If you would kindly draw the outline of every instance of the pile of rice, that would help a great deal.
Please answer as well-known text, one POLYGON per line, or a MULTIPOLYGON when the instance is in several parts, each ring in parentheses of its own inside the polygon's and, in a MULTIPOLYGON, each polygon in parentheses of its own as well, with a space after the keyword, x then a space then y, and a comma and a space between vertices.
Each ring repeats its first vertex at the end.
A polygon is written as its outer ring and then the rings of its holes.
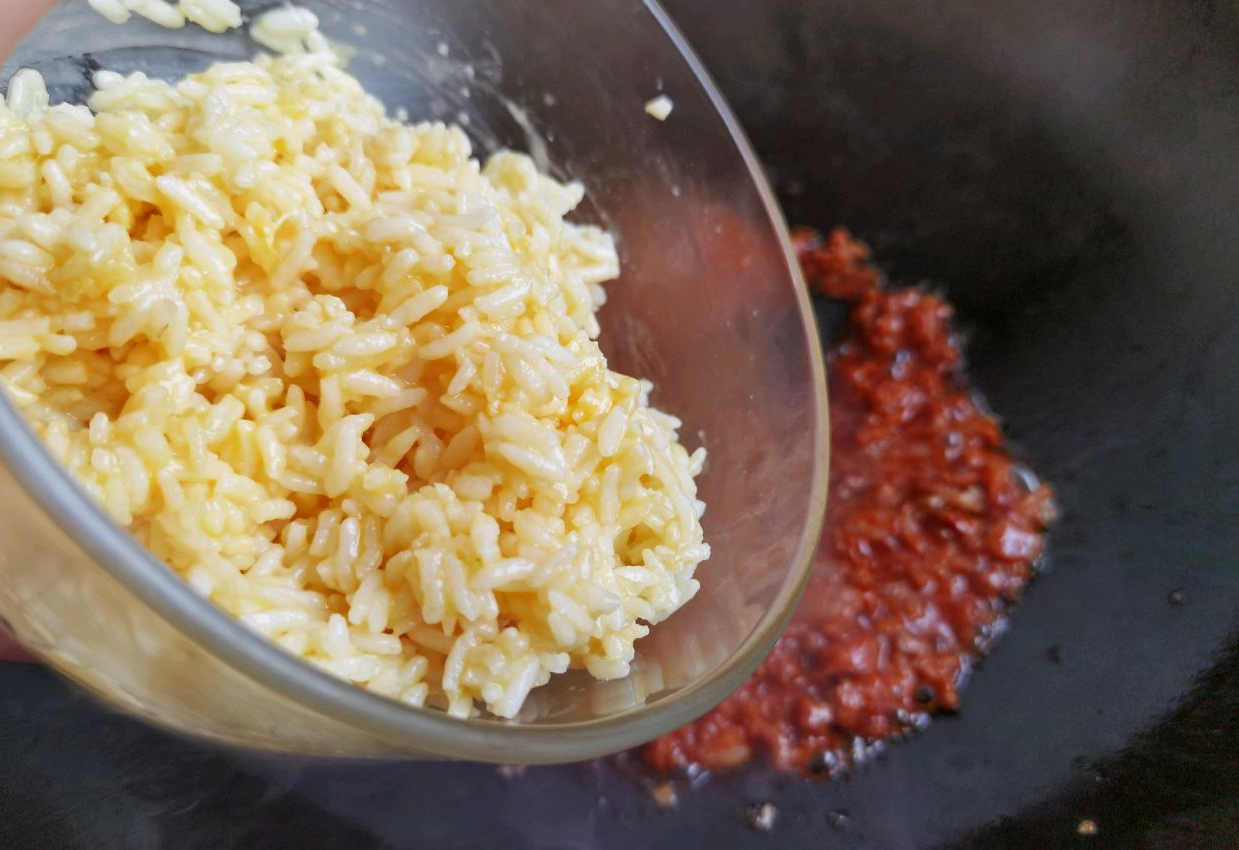
POLYGON ((603 283, 619 273, 615 246, 605 231, 564 221, 583 191, 540 174, 526 156, 502 151, 480 165, 458 127, 395 123, 328 52, 214 66, 177 84, 100 72, 89 106, 54 106, 37 74, 19 71, 0 110, 0 380, 49 449, 114 518, 201 593, 269 640, 348 680, 415 705, 438 705, 453 714, 515 716, 531 689, 572 667, 606 680, 627 674, 637 640, 694 595, 694 568, 707 556, 694 480, 705 459, 677 442, 677 420, 648 406, 648 383, 610 371, 596 341, 603 283))

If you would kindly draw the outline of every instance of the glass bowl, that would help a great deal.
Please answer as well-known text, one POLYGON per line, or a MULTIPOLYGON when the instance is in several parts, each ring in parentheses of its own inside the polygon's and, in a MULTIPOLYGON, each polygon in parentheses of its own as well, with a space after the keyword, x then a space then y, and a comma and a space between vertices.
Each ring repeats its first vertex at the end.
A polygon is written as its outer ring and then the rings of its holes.
MULTIPOLYGON (((588 193, 581 217, 603 224, 618 236, 623 270, 601 314, 602 344, 616 369, 653 380, 655 403, 681 418, 686 446, 706 445, 710 459, 700 482, 712 558, 698 569, 702 590, 692 602, 638 643, 632 676, 605 683, 571 672, 534 691, 517 720, 451 718, 439 711, 409 707, 337 680, 254 635, 196 593, 93 505, 44 451, 7 399, 0 400, 0 612, 8 629, 46 663, 125 711, 170 728, 252 748, 303 754, 442 757, 517 763, 566 762, 623 750, 702 715, 738 686, 769 650, 792 614, 815 549, 826 494, 827 420, 823 366, 810 306, 774 198, 737 123, 678 32, 656 4, 619 0, 550 4, 536 0, 333 0, 305 4, 319 15, 325 34, 354 51, 350 69, 391 110, 464 124, 482 155, 503 146, 526 150, 558 177, 582 180, 588 193), (645 113, 644 104, 660 94, 671 98, 674 111, 662 122, 645 113)), ((85 99, 89 76, 98 68, 176 78, 221 59, 248 59, 257 49, 242 30, 216 36, 193 27, 171 31, 137 19, 118 27, 78 2, 59 3, 20 44, 0 75, 0 85, 20 66, 42 71, 54 101, 85 99)), ((248 16, 273 4, 241 3, 248 16)))

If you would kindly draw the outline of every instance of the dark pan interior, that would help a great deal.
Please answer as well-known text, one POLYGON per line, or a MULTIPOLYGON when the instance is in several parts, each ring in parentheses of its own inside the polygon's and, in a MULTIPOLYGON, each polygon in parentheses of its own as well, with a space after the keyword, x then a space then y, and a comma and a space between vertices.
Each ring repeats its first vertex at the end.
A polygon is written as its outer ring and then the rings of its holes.
POLYGON ((1229 3, 1194 0, 936 0, 668 0, 669 7, 728 94, 782 194, 790 222, 826 227, 843 223, 870 243, 897 282, 929 281, 948 292, 970 334, 971 370, 1021 450, 1057 489, 1065 516, 1053 533, 1051 571, 1035 582, 995 652, 972 679, 959 717, 942 719, 844 782, 821 785, 751 772, 680 790, 678 807, 664 813, 613 763, 530 770, 517 780, 478 766, 324 764, 244 755, 182 741, 106 713, 36 667, 0 664, 0 848, 186 848, 638 848, 1239 847, 1239 466, 1233 446, 1239 426, 1239 9, 1229 3), (773 800, 781 813, 770 835, 745 828, 746 805, 773 800), (1096 836, 1077 833, 1084 820, 1094 821, 1096 836))

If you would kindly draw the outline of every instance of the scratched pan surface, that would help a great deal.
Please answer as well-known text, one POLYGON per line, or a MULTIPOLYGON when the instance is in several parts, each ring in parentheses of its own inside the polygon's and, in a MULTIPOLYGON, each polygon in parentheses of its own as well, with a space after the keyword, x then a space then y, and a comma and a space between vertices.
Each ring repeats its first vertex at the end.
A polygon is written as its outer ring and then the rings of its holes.
POLYGON ((1034 584, 996 651, 971 680, 960 716, 940 721, 844 782, 822 785, 748 772, 680 791, 678 808, 663 813, 613 763, 532 770, 513 780, 486 766, 295 762, 226 751, 168 736, 107 713, 37 667, 0 664, 0 848, 529 848, 786 847, 790 848, 1239 847, 1239 550, 1239 380, 1239 10, 1223 2, 876 0, 675 0, 668 5, 727 92, 771 171, 792 221, 826 227, 843 222, 872 244, 897 281, 930 280, 947 290, 971 334, 971 370, 1023 451, 1058 489, 1065 515, 1052 540, 1052 570, 1034 584), (744 806, 767 800, 780 808, 772 833, 746 828, 744 806), (1078 834, 1084 820, 1094 821, 1096 835, 1078 834))

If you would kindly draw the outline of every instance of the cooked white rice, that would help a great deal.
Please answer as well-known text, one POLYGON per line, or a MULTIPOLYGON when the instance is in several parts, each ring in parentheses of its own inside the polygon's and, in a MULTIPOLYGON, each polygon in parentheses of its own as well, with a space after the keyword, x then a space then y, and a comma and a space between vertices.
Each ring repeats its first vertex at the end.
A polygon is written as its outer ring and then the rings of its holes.
MULTIPOLYGON (((503 151, 481 166, 460 129, 440 124, 403 125, 392 120, 328 52, 214 66, 177 84, 101 72, 89 106, 49 106, 41 78, 27 71, 15 77, 0 113, 0 379, 49 449, 116 520, 199 591, 263 636, 350 681, 415 705, 434 704, 463 717, 481 703, 497 716, 514 717, 531 689, 573 666, 606 680, 627 674, 636 641, 695 594, 694 569, 707 556, 694 480, 705 452, 689 455, 676 439, 677 420, 647 405, 648 383, 610 371, 596 341, 603 283, 619 273, 615 247, 605 231, 564 221, 583 191, 540 174, 526 156, 503 151)), ((111 5, 142 13, 147 4, 116 0, 111 5)), ((181 2, 185 15, 218 3, 181 2)))
POLYGON ((114 23, 126 23, 133 13, 167 28, 182 28, 188 20, 208 30, 218 33, 241 26, 241 9, 231 0, 180 0, 174 3, 163 0, 88 0, 89 5, 97 12, 114 23))
POLYGON ((644 108, 646 113, 657 120, 664 121, 669 117, 674 107, 673 101, 665 95, 658 95, 646 103, 644 108))

